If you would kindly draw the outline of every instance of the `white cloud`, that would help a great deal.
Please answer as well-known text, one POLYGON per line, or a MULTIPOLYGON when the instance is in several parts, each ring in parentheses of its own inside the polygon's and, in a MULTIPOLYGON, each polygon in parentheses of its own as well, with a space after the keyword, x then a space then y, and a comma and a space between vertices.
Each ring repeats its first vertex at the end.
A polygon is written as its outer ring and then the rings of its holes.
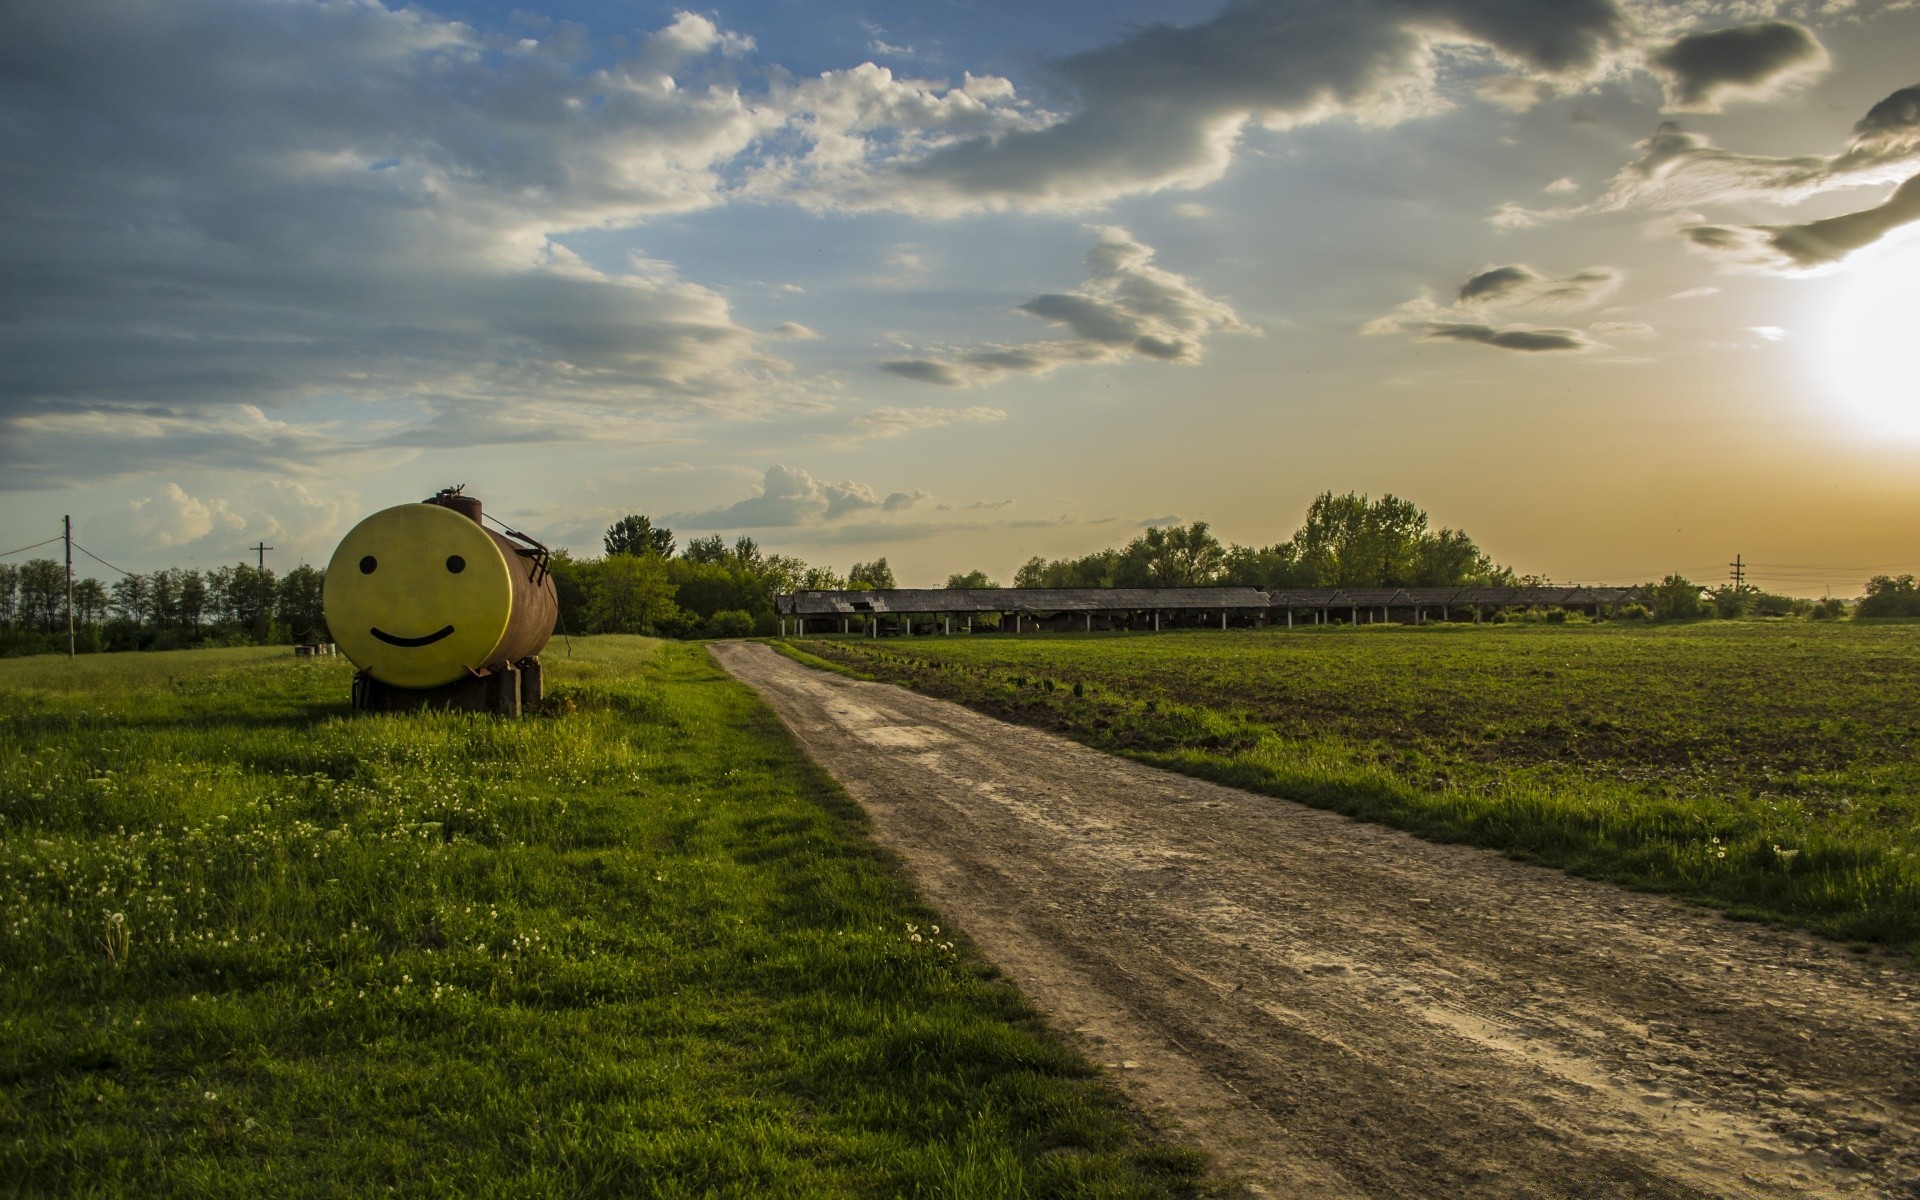
POLYGON ((1198 363, 1204 338, 1215 332, 1258 332, 1240 320, 1229 305, 1204 294, 1190 280, 1152 265, 1154 251, 1122 228, 1094 227, 1100 239, 1087 255, 1089 279, 1076 291, 1040 294, 1019 306, 1019 311, 1061 327, 1069 336, 1050 340, 951 348, 883 363, 883 369, 905 378, 946 386, 984 385, 1014 373, 1045 375, 1062 366, 1143 359, 1182 364, 1198 363))
POLYGON ((883 495, 867 484, 851 481, 836 483, 816 479, 803 469, 777 465, 767 468, 762 484, 747 498, 719 508, 699 512, 677 513, 667 518, 674 526, 699 529, 780 528, 831 523, 861 514, 896 513, 930 502, 932 494, 922 489, 883 495))
POLYGON ((881 406, 856 416, 849 423, 858 435, 874 438, 891 438, 922 429, 946 427, 957 424, 986 424, 1004 421, 1007 415, 1003 410, 982 406, 958 408, 881 406))
POLYGON ((1748 200, 1791 203, 1837 189, 1898 184, 1920 170, 1920 84, 1888 94, 1854 125, 1841 152, 1831 155, 1772 156, 1745 154, 1715 146, 1710 140, 1667 121, 1638 146, 1641 156, 1618 171, 1599 197, 1588 204, 1555 209, 1529 209, 1516 203, 1503 206, 1491 219, 1500 226, 1523 227, 1544 221, 1635 208, 1682 211, 1706 205, 1748 200))
POLYGON ((225 500, 203 501, 188 494, 175 483, 167 482, 156 494, 129 503, 126 515, 126 532, 135 541, 164 549, 175 548, 199 541, 217 532, 234 533, 246 527, 246 520, 233 512, 225 500))

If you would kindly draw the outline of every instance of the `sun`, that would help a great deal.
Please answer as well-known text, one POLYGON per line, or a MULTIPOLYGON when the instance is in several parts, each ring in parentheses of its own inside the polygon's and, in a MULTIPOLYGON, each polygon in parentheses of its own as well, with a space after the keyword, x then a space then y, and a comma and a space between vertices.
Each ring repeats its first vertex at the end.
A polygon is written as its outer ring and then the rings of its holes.
POLYGON ((1856 258, 1829 318, 1825 337, 1821 339, 1822 377, 1836 414, 1856 424, 1869 436, 1920 442, 1920 236, 1909 236, 1856 258))

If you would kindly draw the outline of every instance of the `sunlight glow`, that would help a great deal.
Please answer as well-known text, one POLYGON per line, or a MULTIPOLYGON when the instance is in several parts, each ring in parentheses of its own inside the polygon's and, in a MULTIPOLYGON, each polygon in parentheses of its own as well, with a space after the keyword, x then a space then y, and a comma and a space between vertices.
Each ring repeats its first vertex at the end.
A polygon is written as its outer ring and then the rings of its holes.
POLYGON ((1872 436, 1920 441, 1920 237, 1911 236, 1858 257, 1830 317, 1826 336, 1822 339, 1823 377, 1836 413, 1857 423, 1872 436))

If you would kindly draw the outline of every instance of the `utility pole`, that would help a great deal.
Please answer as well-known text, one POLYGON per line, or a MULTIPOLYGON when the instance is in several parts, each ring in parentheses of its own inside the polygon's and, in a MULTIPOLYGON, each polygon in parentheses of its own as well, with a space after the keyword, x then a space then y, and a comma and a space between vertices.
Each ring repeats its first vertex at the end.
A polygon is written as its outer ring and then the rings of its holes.
POLYGON ((69 514, 63 517, 63 536, 65 544, 66 605, 67 627, 70 659, 75 658, 75 636, 73 606, 73 584, 71 518, 69 514))
POLYGON ((1745 583, 1743 557, 1737 553, 1735 561, 1728 565, 1733 568, 1733 580, 1736 591, 1743 590, 1745 583))
POLYGON ((264 572, 264 553, 269 550, 274 549, 274 547, 266 546, 263 542, 252 548, 256 550, 258 557, 258 568, 264 572))

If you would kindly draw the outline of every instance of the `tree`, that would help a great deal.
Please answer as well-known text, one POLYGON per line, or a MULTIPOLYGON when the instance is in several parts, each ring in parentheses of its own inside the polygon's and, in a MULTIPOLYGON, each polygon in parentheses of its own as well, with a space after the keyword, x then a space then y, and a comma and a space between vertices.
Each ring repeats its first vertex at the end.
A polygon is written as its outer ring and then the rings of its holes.
POLYGON ((886 557, 882 557, 870 563, 855 563, 849 571, 849 582, 853 585, 863 585, 866 589, 877 590, 893 589, 898 587, 886 557))
POLYGON ((128 574, 115 581, 111 586, 112 605, 124 621, 137 628, 146 624, 149 592, 148 578, 140 574, 128 574))
POLYGON ((630 513, 608 527, 604 536, 605 550, 608 556, 632 556, 650 554, 663 558, 672 558, 675 548, 675 539, 672 530, 663 527, 655 528, 648 516, 630 513))
POLYGON ((19 568, 13 564, 0 563, 0 628, 11 629, 16 627, 20 622, 18 595, 19 568))
POLYGON ((705 565, 722 565, 729 559, 729 552, 724 539, 720 534, 714 534, 709 536, 690 540, 682 554, 684 560, 693 563, 705 565))
POLYGON ((1920 589, 1913 575, 1890 576, 1878 575, 1869 580, 1863 597, 1855 608, 1854 617, 1860 618, 1920 616, 1920 589))
POLYGON ((1705 611, 1700 588, 1679 574, 1671 574, 1657 584, 1649 585, 1647 589, 1652 597, 1656 618, 1664 620, 1691 619, 1703 615, 1705 611))
POLYGON ((994 589, 1000 586, 987 575, 985 571, 977 569, 970 572, 951 574, 944 585, 948 589, 994 589))
POLYGON ((1168 526, 1150 528, 1130 542, 1120 553, 1120 561, 1115 574, 1115 585, 1125 587, 1183 587, 1204 586, 1213 582, 1223 562, 1225 550, 1205 522, 1195 522, 1186 527, 1168 526))
POLYGON ((677 618, 678 612, 665 560, 659 554, 610 555, 599 564, 585 615, 588 629, 602 633, 653 633, 656 627, 677 618))
POLYGON ((83 625, 96 626, 104 619, 108 605, 108 592, 100 580, 89 577, 76 582, 74 589, 74 601, 76 620, 83 625))
POLYGON ((330 638, 325 619, 323 600, 324 571, 303 563, 290 571, 279 582, 276 608, 278 619, 297 641, 313 640, 324 641, 330 638))
POLYGON ((22 626, 33 625, 48 633, 54 632, 56 624, 64 625, 66 586, 66 571, 61 563, 51 559, 31 559, 20 566, 18 584, 18 602, 22 626))
POLYGON ((807 567, 794 590, 817 591, 846 589, 848 581, 833 571, 831 567, 807 567))

